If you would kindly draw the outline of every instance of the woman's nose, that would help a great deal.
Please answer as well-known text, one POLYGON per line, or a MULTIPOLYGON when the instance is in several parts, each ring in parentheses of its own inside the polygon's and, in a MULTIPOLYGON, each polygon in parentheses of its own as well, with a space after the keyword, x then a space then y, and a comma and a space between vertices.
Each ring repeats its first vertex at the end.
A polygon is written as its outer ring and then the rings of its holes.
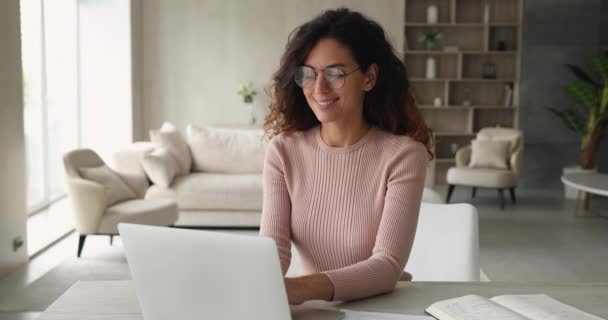
POLYGON ((330 90, 331 88, 328 80, 324 77, 322 73, 319 73, 316 78, 316 80, 314 84, 315 90, 317 92, 326 92, 330 90))

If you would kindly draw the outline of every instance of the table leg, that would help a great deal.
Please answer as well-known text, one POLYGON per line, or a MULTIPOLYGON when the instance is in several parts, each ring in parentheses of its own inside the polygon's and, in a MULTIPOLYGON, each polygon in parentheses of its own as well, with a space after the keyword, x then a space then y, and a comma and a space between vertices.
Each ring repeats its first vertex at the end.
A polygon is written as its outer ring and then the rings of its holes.
POLYGON ((584 208, 582 213, 579 213, 580 209, 581 199, 584 195, 583 196, 583 191, 579 190, 577 190, 576 204, 575 207, 574 215, 578 217, 584 217, 585 215, 585 213, 584 208))

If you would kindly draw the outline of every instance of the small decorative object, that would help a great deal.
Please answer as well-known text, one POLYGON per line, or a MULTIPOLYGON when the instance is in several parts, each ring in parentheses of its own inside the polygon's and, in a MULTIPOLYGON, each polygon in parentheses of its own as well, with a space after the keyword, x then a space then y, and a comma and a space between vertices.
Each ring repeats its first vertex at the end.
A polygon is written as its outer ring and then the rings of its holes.
POLYGON ((442 99, 439 97, 435 97, 433 101, 433 106, 436 107, 441 107, 442 105, 442 99))
POLYGON ((503 105, 506 107, 510 107, 512 104, 513 95, 513 91, 512 84, 506 84, 504 87, 504 101, 503 105))
POLYGON ((427 50, 433 50, 433 49, 439 42, 442 38, 443 36, 443 32, 441 31, 425 31, 423 32, 419 32, 417 36, 418 43, 419 42, 421 42, 425 44, 427 50))
POLYGON ((456 46, 444 46, 443 49, 444 52, 458 52, 459 50, 460 49, 456 46))
POLYGON ((462 104, 463 106, 467 106, 467 107, 472 105, 471 98, 472 93, 470 88, 466 88, 463 90, 464 94, 463 93, 464 98, 462 104))
POLYGON ((243 102, 246 104, 250 114, 250 123, 248 123, 252 126, 256 124, 256 119, 253 110, 253 98, 256 94, 256 92, 253 88, 253 84, 250 80, 246 82, 242 83, 239 85, 239 89, 237 93, 243 97, 243 102))
POLYGON ((500 40, 497 43, 497 47, 495 48, 499 51, 505 51, 507 50, 507 46, 505 41, 504 40, 500 40))
POLYGON ((487 79, 494 79, 497 77, 496 70, 496 65, 492 62, 488 62, 490 61, 486 62, 482 65, 482 78, 487 79))
POLYGON ((454 156, 458 150, 460 146, 458 145, 460 144, 455 143, 451 143, 450 146, 450 151, 452 156, 454 156))
POLYGON ((432 4, 427 7, 427 23, 432 24, 434 24, 438 22, 438 9, 437 5, 433 4, 432 4))
POLYGON ((487 3, 484 4, 483 17, 483 21, 486 25, 487 24, 490 22, 490 5, 487 3))
POLYGON ((435 79, 436 75, 436 62, 434 58, 430 56, 426 58, 426 72, 425 74, 427 79, 435 79))

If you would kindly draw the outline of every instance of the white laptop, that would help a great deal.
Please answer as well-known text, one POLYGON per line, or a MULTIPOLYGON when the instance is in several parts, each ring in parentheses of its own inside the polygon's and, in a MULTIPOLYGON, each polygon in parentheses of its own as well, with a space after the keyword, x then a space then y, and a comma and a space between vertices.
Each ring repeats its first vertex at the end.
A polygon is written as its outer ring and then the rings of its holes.
POLYGON ((248 236, 196 230, 189 230, 126 224, 120 224, 118 228, 126 251, 126 255, 145 320, 189 319, 262 320, 285 320, 291 317, 276 247, 271 239, 262 237, 248 236))

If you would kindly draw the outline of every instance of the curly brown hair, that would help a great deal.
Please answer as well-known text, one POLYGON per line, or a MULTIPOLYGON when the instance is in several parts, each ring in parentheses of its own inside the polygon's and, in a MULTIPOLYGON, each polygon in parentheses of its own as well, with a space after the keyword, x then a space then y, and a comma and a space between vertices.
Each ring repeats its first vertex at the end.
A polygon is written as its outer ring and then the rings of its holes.
POLYGON ((431 159, 433 158, 432 148, 434 143, 432 134, 418 109, 411 93, 405 65, 397 56, 392 46, 386 38, 385 32, 379 24, 359 13, 345 8, 326 11, 312 20, 298 27, 290 34, 285 52, 282 56, 279 69, 274 73, 272 85, 266 90, 271 98, 269 113, 265 119, 264 129, 269 137, 284 133, 289 134, 296 131, 304 131, 316 126, 320 123, 308 105, 302 90, 294 81, 294 75, 297 67, 302 65, 315 44, 323 38, 332 38, 348 48, 363 71, 367 70, 373 64, 378 65, 378 76, 374 88, 365 95, 363 107, 363 117, 368 124, 394 134, 407 135, 424 144, 431 159))

